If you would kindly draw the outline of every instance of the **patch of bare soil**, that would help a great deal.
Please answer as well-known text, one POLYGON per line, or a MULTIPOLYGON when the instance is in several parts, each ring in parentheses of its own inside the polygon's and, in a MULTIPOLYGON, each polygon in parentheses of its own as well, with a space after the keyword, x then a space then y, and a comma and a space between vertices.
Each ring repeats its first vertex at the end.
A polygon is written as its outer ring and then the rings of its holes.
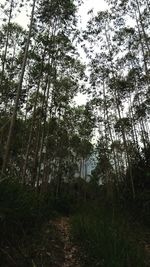
POLYGON ((72 243, 70 235, 70 226, 69 219, 65 217, 61 217, 50 221, 46 224, 44 224, 42 228, 31 237, 30 236, 17 242, 16 241, 17 245, 15 247, 11 244, 7 244, 0 248, 0 266, 5 267, 80 267, 78 259, 78 248, 72 243))
POLYGON ((70 227, 69 218, 65 217, 61 217, 53 222, 59 234, 61 240, 63 244, 64 262, 62 263, 62 267, 79 267, 81 266, 79 260, 79 254, 78 247, 71 241, 70 232, 70 227))

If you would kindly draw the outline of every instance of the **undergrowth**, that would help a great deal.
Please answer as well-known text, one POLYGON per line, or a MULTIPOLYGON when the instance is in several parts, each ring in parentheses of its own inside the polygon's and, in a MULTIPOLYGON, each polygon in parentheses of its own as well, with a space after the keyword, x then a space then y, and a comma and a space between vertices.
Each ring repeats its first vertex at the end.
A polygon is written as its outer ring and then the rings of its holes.
POLYGON ((0 183, 0 266, 5 267, 15 266, 22 267, 27 267, 34 266, 34 261, 40 264, 36 266, 41 266, 42 262, 47 261, 46 251, 42 248, 50 245, 55 234, 52 228, 48 225, 49 233, 43 235, 43 230, 51 218, 57 217, 63 215, 70 215, 74 214, 72 218, 72 232, 74 239, 81 247, 83 252, 82 259, 83 265, 87 267, 146 267, 144 250, 137 244, 132 236, 131 229, 127 220, 125 220, 125 216, 113 208, 108 205, 95 203, 92 201, 85 203, 82 207, 70 194, 62 194, 57 200, 52 193, 52 188, 46 193, 40 193, 28 186, 23 186, 15 180, 6 180, 0 183), (38 251, 44 251, 42 260, 38 251), (51 235, 51 241, 49 238, 51 235))
MULTIPOLYGON (((0 266, 4 267, 15 266, 22 267, 26 267, 35 266, 32 262, 35 255, 33 254, 38 254, 38 252, 34 253, 35 247, 40 247, 41 239, 40 235, 43 228, 47 223, 51 219, 58 216, 63 215, 68 215, 69 212, 71 212, 72 206, 71 202, 69 198, 65 196, 61 196, 60 198, 56 199, 52 195, 50 190, 45 193, 41 192, 37 192, 36 188, 34 189, 29 186, 24 186, 14 179, 10 180, 6 179, 8 180, 1 181, 0 186, 0 266)), ((46 243, 45 237, 42 242, 46 243)))
POLYGON ((85 253, 85 258, 83 254, 82 258, 84 257, 84 266, 95 267, 95 266, 106 267, 145 267, 145 256, 144 249, 137 245, 133 239, 129 229, 130 229, 127 222, 121 218, 118 218, 113 209, 109 209, 108 207, 101 207, 97 206, 93 207, 88 205, 77 214, 72 218, 72 232, 74 239, 83 249, 85 253))

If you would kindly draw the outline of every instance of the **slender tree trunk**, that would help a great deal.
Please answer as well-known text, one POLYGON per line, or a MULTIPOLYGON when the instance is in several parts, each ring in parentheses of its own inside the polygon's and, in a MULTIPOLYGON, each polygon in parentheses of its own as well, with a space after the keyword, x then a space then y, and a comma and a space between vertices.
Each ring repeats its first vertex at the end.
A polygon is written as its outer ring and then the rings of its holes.
MULTIPOLYGON (((46 123, 48 108, 48 103, 50 87, 50 75, 48 75, 47 93, 47 95, 45 101, 45 109, 44 111, 45 113, 43 126, 42 133, 41 143, 40 146, 39 155, 38 168, 37 175, 36 179, 38 184, 39 183, 40 169, 41 167, 42 153, 45 140, 44 142, 45 138, 46 140, 46 148, 48 145, 48 138, 49 128, 48 126, 47 136, 45 136, 46 132, 46 123)), ((46 158, 47 154, 47 149, 46 149, 44 157, 44 168, 43 179, 42 183, 46 181, 45 174, 45 167, 46 169, 45 165, 46 161, 45 163, 47 156, 46 158)), ((46 91, 45 92, 46 94, 46 91)))
POLYGON ((26 169, 27 167, 29 154, 30 148, 33 132, 34 123, 36 114, 36 110, 38 97, 39 93, 40 87, 42 76, 43 70, 43 66, 45 55, 45 50, 44 50, 41 66, 39 77, 39 81, 38 82, 36 94, 35 99, 34 105, 32 118, 31 125, 30 129, 28 142, 26 151, 24 164, 23 168, 23 172, 22 176, 23 180, 23 183, 25 183, 25 179, 26 169))
POLYGON ((9 29, 11 21, 12 15, 13 6, 14 0, 11 0, 9 15, 7 28, 6 39, 6 43, 5 47, 4 56, 2 64, 1 79, 1 84, 2 86, 3 79, 5 68, 7 53, 8 46, 9 40, 10 29, 9 29))
MULTIPOLYGON (((106 95, 105 88, 104 79, 103 81, 103 88, 104 104, 104 112, 106 115, 106 117, 108 128, 111 141, 112 145, 113 143, 113 138, 110 124, 109 119, 108 110, 106 102, 106 95)), ((114 150, 113 151, 113 155, 115 167, 115 171, 117 178, 119 178, 117 164, 116 158, 116 154, 114 150)), ((117 180, 115 177, 115 183, 118 190, 117 180)), ((106 124, 105 126, 105 134, 106 132, 106 124)), ((105 118, 104 119, 105 121, 105 118)))
MULTIPOLYGON (((129 169, 131 185, 133 199, 135 199, 135 190, 133 178, 132 172, 132 168, 129 154, 127 145, 126 138, 123 126, 121 124, 121 130, 124 146, 126 153, 128 165, 129 169)), ((105 34, 108 48, 110 57, 112 72, 113 79, 116 79, 114 72, 114 69, 112 59, 111 47, 107 31, 107 27, 105 25, 105 34)), ((122 118, 120 108, 118 101, 118 97, 115 87, 114 90, 114 96, 116 107, 118 113, 119 119, 120 121, 122 118)))
POLYGON ((149 11, 150 14, 150 5, 149 0, 146 0, 146 4, 149 11))
POLYGON ((39 122, 38 121, 37 134, 35 148, 34 152, 35 151, 34 155, 33 164, 33 170, 31 179, 31 183, 32 187, 35 187, 36 176, 37 172, 38 162, 38 154, 40 141, 41 133, 41 123, 39 122))
POLYGON ((146 76, 148 73, 148 69, 146 57, 145 52, 144 46, 142 38, 141 30, 140 29, 138 20, 136 12, 135 11, 135 15, 137 27, 139 36, 140 46, 141 44, 141 49, 143 57, 143 59, 145 70, 146 76))
POLYGON ((2 170, 1 174, 3 175, 5 172, 9 159, 10 153, 10 149, 12 141, 13 132, 15 125, 17 114, 18 107, 19 103, 20 94, 21 92, 22 86, 25 70, 28 53, 29 46, 30 42, 31 35, 33 22, 34 17, 34 13, 36 0, 33 0, 33 4, 31 16, 29 31, 26 46, 23 61, 22 66, 19 83, 18 85, 17 94, 16 96, 14 108, 10 126, 7 140, 5 153, 3 163, 2 170))
POLYGON ((140 9, 139 1, 137 0, 135 0, 137 5, 138 12, 139 16, 139 20, 143 34, 145 43, 149 54, 150 56, 150 50, 148 40, 148 36, 146 34, 144 26, 142 19, 142 17, 140 9))

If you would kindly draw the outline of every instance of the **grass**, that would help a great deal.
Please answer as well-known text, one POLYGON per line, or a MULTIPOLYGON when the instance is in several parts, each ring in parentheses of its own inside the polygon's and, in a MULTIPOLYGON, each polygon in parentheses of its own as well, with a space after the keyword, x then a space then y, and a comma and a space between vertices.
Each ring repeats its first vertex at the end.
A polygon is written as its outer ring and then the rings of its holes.
POLYGON ((117 218, 114 213, 108 208, 92 207, 88 206, 82 210, 72 218, 72 233, 74 238, 81 246, 85 252, 86 257, 84 261, 83 266, 96 267, 96 266, 105 267, 145 267, 145 254, 143 249, 135 243, 130 232, 128 225, 124 220, 117 218))
POLYGON ((0 186, 0 266, 7 267, 14 266, 25 267, 42 266, 43 263, 45 267, 54 264, 50 261, 55 261, 58 257, 54 244, 55 241, 56 245, 60 244, 56 231, 49 224, 49 220, 59 216, 69 215, 74 209, 74 200, 68 195, 62 195, 56 199, 53 195, 51 189, 44 193, 42 192, 38 192, 29 186, 24 186, 15 179, 8 179, 1 181, 0 186))
MULTIPOLYGON (((45 234, 43 230, 43 226, 45 226, 49 220, 59 215, 59 213, 68 212, 69 208, 67 206, 68 200, 64 199, 60 200, 60 199, 55 200, 51 195, 50 192, 44 194, 40 194, 28 186, 22 186, 19 182, 14 179, 9 180, 7 179, 0 183, 0 265, 4 267, 15 266, 24 267, 29 266, 27 267, 33 266, 32 259, 35 259, 35 261, 40 261, 40 255, 35 255, 36 247, 42 250, 41 244, 44 242, 44 246, 48 246, 51 242, 45 234)), ((47 255, 42 252, 43 258, 43 262, 47 260, 47 255)), ((49 235, 53 237, 54 235, 54 229, 49 235)), ((48 260, 50 263, 50 258, 48 260)))
MULTIPOLYGON (((72 214, 77 210, 72 219, 72 232, 74 239, 81 247, 84 254, 83 266, 90 267, 146 267, 144 250, 134 240, 136 239, 131 230, 131 228, 125 219, 125 213, 121 215, 108 205, 95 203, 86 203, 83 207, 79 207, 69 195, 63 195, 58 199, 53 199, 51 192, 44 194, 40 194, 28 187, 23 187, 17 181, 5 181, 0 184, 0 260, 3 267, 15 266, 24 267, 33 267, 32 260, 41 266, 40 260, 44 262, 46 267, 50 260, 46 251, 53 251, 53 239, 56 240, 55 234, 55 230, 48 226, 48 236, 43 228, 49 221, 49 219, 60 215, 68 215, 72 214), (42 254, 38 253, 43 250, 42 254), (42 249, 46 246, 46 250, 42 249), (15 261, 16 265, 12 263, 15 261)), ((57 257, 57 251, 54 251, 54 261, 57 257)))

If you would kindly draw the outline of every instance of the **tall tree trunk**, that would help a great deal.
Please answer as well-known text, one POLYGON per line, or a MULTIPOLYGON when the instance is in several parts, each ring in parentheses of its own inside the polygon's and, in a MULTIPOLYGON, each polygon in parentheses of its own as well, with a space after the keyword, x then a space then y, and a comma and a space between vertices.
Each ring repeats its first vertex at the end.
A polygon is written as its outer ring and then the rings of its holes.
POLYGON ((27 41, 25 49, 25 51, 22 65, 20 77, 18 86, 17 93, 15 101, 14 109, 13 110, 13 114, 11 119, 11 123, 10 126, 7 140, 5 153, 3 163, 1 174, 3 175, 5 172, 9 159, 10 153, 10 149, 12 141, 13 130, 14 130, 17 114, 18 107, 19 103, 20 94, 21 92, 22 86, 25 70, 27 60, 28 52, 30 41, 32 29, 34 17, 34 13, 36 0, 33 0, 33 3, 31 16, 29 30, 27 41))
POLYGON ((27 168, 29 154, 30 148, 33 132, 34 123, 35 119, 37 104, 38 97, 40 88, 41 80, 42 79, 43 67, 45 55, 45 48, 44 51, 42 59, 41 67, 39 75, 39 80, 38 82, 36 94, 34 104, 32 119, 31 124, 29 135, 27 146, 25 157, 25 159, 23 169, 22 180, 23 178, 23 183, 25 183, 26 168, 27 168))
POLYGON ((2 86, 3 79, 5 68, 7 53, 8 46, 9 40, 10 28, 9 28, 10 26, 12 15, 13 6, 14 0, 11 0, 10 7, 8 22, 7 29, 6 37, 6 41, 4 53, 4 57, 2 63, 1 79, 1 82, 0 82, 2 86))
MULTIPOLYGON (((104 117, 105 115, 106 116, 106 120, 105 117, 104 118, 104 121, 107 120, 107 124, 109 132, 111 142, 113 145, 113 139, 112 132, 109 120, 108 110, 106 102, 106 98, 105 85, 104 78, 103 81, 103 88, 104 104, 104 117)), ((115 167, 115 172, 118 179, 119 177, 119 175, 117 165, 116 154, 114 150, 113 151, 113 155, 115 167)), ((115 177, 115 184, 118 190, 117 180, 115 177)), ((106 123, 105 126, 105 134, 107 130, 106 129, 106 123)))
MULTIPOLYGON (((131 187, 133 199, 135 199, 135 188, 133 178, 132 172, 132 168, 129 154, 128 149, 126 138, 126 135, 125 134, 123 125, 121 123, 121 130, 124 146, 126 153, 128 165, 130 175, 131 187)), ((112 57, 110 41, 108 36, 106 24, 105 27, 105 33, 107 45, 109 53, 111 65, 112 71, 112 75, 114 80, 116 79, 115 74, 114 68, 113 66, 112 57)), ((119 119, 120 121, 122 118, 120 108, 118 101, 118 95, 116 90, 114 87, 114 96, 116 107, 118 113, 119 119)))
POLYGON ((135 0, 137 5, 138 12, 139 16, 139 20, 143 34, 145 43, 146 46, 149 54, 150 56, 150 49, 148 41, 148 38, 146 34, 143 22, 142 17, 141 11, 140 8, 139 1, 137 0, 135 0))

